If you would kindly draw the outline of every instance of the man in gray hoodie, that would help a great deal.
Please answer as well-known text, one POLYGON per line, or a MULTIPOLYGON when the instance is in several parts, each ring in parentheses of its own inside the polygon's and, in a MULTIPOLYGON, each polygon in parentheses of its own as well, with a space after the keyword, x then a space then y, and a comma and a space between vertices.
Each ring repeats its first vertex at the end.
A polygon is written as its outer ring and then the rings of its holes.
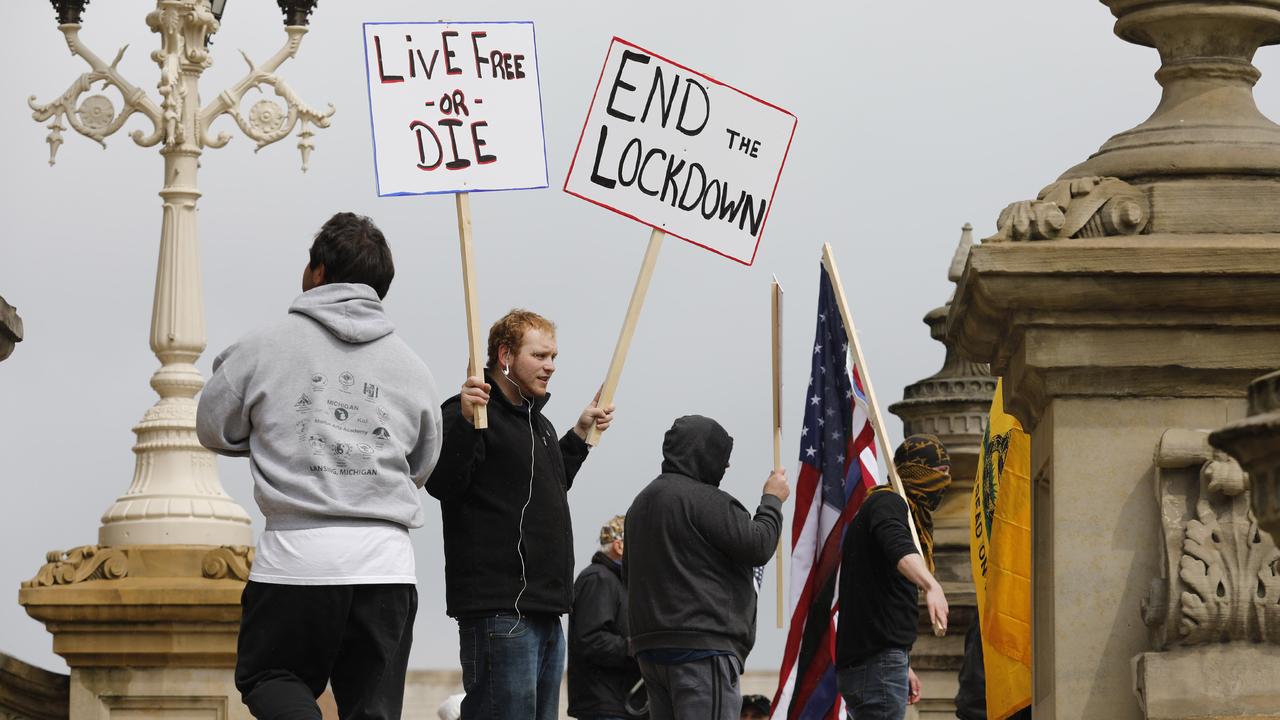
POLYGON ((248 335, 219 355, 199 403, 196 429, 202 445, 222 455, 248 456, 256 500, 267 522, 245 590, 235 678, 245 703, 256 718, 321 719, 315 700, 330 683, 342 718, 399 719, 417 601, 414 553, 407 531, 425 522, 419 491, 438 459, 441 433, 440 402, 427 365, 397 336, 381 304, 395 271, 383 233, 367 218, 341 212, 326 222, 314 240, 298 297, 282 320, 248 335))
POLYGON ((715 420, 695 415, 678 418, 664 437, 662 471, 635 499, 625 517, 626 552, 622 570, 627 579, 631 650, 637 658, 648 693, 651 720, 737 720, 741 710, 740 674, 755 640, 757 596, 752 570, 767 563, 777 544, 782 525, 781 507, 791 492, 783 470, 773 471, 765 482, 761 501, 753 516, 732 495, 718 488, 729 463, 733 440, 715 420))

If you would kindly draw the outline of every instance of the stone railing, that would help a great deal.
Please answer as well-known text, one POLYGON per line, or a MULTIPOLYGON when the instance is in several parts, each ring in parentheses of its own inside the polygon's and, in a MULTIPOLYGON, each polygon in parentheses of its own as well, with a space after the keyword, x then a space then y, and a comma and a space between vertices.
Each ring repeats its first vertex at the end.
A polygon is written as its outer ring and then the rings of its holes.
POLYGON ((66 720, 69 716, 69 677, 32 666, 0 652, 0 720, 66 720))

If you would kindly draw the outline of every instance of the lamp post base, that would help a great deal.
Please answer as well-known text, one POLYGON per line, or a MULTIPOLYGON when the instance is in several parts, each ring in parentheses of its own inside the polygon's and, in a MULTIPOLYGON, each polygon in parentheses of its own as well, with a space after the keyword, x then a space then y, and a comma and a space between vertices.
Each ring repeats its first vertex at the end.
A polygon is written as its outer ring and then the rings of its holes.
POLYGON ((207 717, 222 720, 251 720, 235 689, 233 676, 240 615, 240 598, 252 561, 252 549, 245 547, 172 546, 84 547, 49 554, 47 563, 19 591, 19 600, 30 616, 42 622, 54 637, 54 651, 70 665, 70 716, 75 719, 207 717))

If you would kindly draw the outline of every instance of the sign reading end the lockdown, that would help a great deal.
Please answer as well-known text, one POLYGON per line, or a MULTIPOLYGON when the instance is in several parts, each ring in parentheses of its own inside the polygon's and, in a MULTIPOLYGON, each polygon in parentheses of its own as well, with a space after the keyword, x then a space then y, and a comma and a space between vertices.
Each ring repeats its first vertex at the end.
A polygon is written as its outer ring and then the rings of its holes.
POLYGON ((365 49, 377 189, 379 196, 541 188, 548 186, 534 27, 531 22, 493 23, 364 23, 365 49))
POLYGON ((753 262, 796 125, 794 114, 616 37, 611 44, 563 190, 742 263, 753 262))

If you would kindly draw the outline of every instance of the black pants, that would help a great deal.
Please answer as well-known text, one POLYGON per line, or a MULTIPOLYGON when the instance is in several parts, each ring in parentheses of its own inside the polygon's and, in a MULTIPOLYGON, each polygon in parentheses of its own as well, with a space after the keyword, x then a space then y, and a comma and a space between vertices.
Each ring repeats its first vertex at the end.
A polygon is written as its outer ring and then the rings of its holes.
POLYGON ((397 720, 401 715, 406 671, 417 604, 416 586, 405 584, 297 586, 250 582, 243 592, 235 681, 245 704, 258 720, 321 720, 321 713, 315 700, 330 683, 342 720, 397 720))

